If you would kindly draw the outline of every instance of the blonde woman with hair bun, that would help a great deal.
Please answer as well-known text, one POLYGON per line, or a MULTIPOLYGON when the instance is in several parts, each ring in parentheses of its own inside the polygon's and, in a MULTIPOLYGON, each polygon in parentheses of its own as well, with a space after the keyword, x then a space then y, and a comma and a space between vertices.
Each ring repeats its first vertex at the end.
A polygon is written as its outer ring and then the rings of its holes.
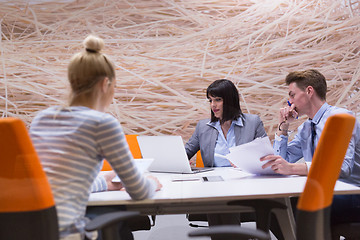
POLYGON ((102 112, 109 106, 113 98, 115 83, 115 69, 113 64, 109 58, 100 52, 104 46, 103 40, 90 34, 83 42, 84 51, 78 53, 73 56, 68 67, 68 78, 71 86, 70 105, 84 105, 102 112), (102 96, 102 91, 111 91, 106 96, 102 96), (101 97, 106 97, 107 101, 102 101, 101 97))
MULTIPOLYGON (((146 178, 141 175, 135 166, 121 126, 118 120, 106 112, 113 99, 116 81, 114 64, 106 55, 100 52, 104 46, 104 41, 98 37, 91 35, 84 40, 84 50, 74 55, 68 66, 68 78, 71 88, 68 106, 53 106, 38 113, 31 123, 30 132, 34 145, 37 151, 51 186, 56 204, 59 223, 60 239, 94 239, 94 233, 85 233, 84 226, 88 220, 85 216, 87 202, 91 191, 119 190, 120 186, 115 187, 109 183, 111 178, 98 175, 102 167, 103 159, 107 159, 116 173, 120 177, 122 185, 133 199, 138 200, 150 198, 154 195, 155 191, 160 190, 162 186, 156 178, 151 176, 146 178)), ((130 236, 124 239, 133 239, 130 231, 130 236)))

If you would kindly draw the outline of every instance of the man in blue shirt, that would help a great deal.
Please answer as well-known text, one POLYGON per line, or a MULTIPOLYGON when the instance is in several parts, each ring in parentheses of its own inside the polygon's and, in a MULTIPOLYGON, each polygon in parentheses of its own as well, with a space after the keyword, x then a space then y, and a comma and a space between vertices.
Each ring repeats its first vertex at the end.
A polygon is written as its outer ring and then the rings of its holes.
MULTIPOLYGON (((292 72, 288 74, 285 80, 289 90, 289 99, 288 106, 280 109, 278 130, 275 136, 274 147, 276 155, 266 156, 260 160, 268 161, 262 168, 270 167, 277 173, 289 175, 295 174, 300 175, 307 175, 309 169, 311 165, 312 157, 317 144, 326 121, 329 116, 339 113, 353 113, 345 109, 329 105, 326 101, 327 84, 324 76, 316 70, 311 69, 309 70, 292 72), (295 120, 301 115, 305 115, 309 118, 298 129, 297 133, 293 140, 288 143, 288 131, 289 123, 295 120), (302 158, 306 161, 304 162, 296 162, 302 158)), ((340 179, 345 182, 360 186, 360 123, 356 121, 353 134, 343 163, 341 168, 340 179)), ((333 196, 331 220, 332 224, 360 221, 360 195, 333 196)))

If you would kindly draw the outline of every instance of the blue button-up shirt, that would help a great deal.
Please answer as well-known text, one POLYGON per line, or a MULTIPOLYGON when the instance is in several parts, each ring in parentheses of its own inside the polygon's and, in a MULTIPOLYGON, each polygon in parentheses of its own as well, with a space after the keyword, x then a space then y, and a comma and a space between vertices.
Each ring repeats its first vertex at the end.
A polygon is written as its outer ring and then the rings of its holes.
POLYGON ((231 125, 227 133, 227 137, 225 138, 219 121, 215 122, 210 122, 207 124, 215 128, 219 132, 218 137, 216 141, 214 155, 214 166, 217 167, 227 167, 231 166, 230 162, 225 157, 229 152, 230 154, 229 148, 236 146, 235 141, 234 125, 242 126, 242 122, 240 118, 236 120, 232 121, 231 125))
MULTIPOLYGON (((299 126, 297 133, 292 141, 288 143, 288 136, 284 136, 276 137, 274 143, 274 152, 279 155, 292 164, 303 157, 309 168, 312 160, 311 143, 311 122, 315 123, 315 128, 316 134, 314 143, 315 149, 326 121, 328 117, 335 114, 344 113, 352 114, 353 113, 345 109, 331 106, 325 102, 315 115, 313 119, 309 119, 299 126)), ((356 121, 353 134, 342 166, 340 177, 345 181, 360 186, 360 125, 358 121, 356 121)))

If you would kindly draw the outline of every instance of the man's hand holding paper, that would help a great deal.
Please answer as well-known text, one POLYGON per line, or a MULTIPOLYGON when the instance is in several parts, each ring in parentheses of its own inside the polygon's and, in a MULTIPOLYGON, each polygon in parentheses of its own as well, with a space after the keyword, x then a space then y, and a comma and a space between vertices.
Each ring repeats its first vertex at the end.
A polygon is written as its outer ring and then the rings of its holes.
POLYGON ((243 144, 229 149, 230 153, 226 155, 230 162, 242 170, 254 174, 276 174, 271 167, 265 166, 267 167, 263 168, 264 163, 267 164, 263 161, 260 161, 261 158, 268 155, 275 155, 268 136, 263 138, 258 138, 248 143, 243 144))

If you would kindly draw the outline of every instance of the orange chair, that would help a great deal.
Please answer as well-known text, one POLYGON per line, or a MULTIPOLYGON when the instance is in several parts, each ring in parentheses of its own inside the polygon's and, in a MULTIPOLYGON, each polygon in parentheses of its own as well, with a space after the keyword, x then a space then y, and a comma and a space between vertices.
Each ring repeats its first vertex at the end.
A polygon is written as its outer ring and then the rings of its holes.
MULTIPOLYGON (((0 160, 1 164, 0 171, 0 185, 1 189, 0 196, 0 239, 22 240, 25 239, 48 240, 55 240, 59 239, 58 223, 56 208, 51 189, 38 157, 24 123, 20 120, 15 118, 0 118, 0 160)), ((104 214, 95 218, 86 225, 86 229, 90 231, 101 230, 103 240, 119 240, 118 231, 119 222, 125 219, 132 217, 137 216, 139 212, 112 212, 114 213, 104 214)))
MULTIPOLYGON (((340 171, 352 134, 355 123, 355 117, 348 114, 337 114, 328 118, 325 125, 313 157, 312 164, 309 172, 304 190, 299 199, 297 207, 296 236, 296 240, 306 240, 310 239, 323 240, 331 239, 330 222, 330 212, 333 196, 334 187, 339 175, 340 171)), ((190 232, 189 236, 193 237, 204 236, 222 237, 227 239, 236 237, 243 239, 242 237, 253 237, 257 234, 263 234, 259 239, 270 239, 270 237, 266 232, 255 230, 251 234, 251 230, 245 230, 240 227, 226 226, 220 226, 208 229, 190 232)))
POLYGON ((4 118, 0 120, 0 160, 1 164, 0 171, 0 208, 0 239, 21 239, 54 240, 59 238, 57 215, 55 205, 50 186, 44 173, 37 155, 34 149, 26 128, 24 124, 21 120, 14 118, 4 118))
POLYGON ((140 149, 137 138, 138 135, 132 134, 134 135, 125 135, 127 142, 129 146, 129 148, 133 156, 133 158, 139 159, 142 158, 141 152, 140 149))
MULTIPOLYGON (((138 159, 142 157, 139 145, 137 140, 137 136, 139 135, 125 135, 127 142, 129 146, 129 148, 134 158, 138 159)), ((112 170, 112 168, 108 161, 104 160, 102 169, 100 170, 103 171, 108 171, 112 170)))
POLYGON ((196 154, 196 167, 204 167, 204 165, 201 154, 200 149, 196 154))
POLYGON ((324 240, 331 239, 330 222, 330 212, 335 184, 339 176, 342 164, 350 141, 355 123, 355 117, 348 114, 339 114, 329 117, 325 125, 313 157, 313 161, 308 176, 304 190, 299 199, 297 207, 297 240, 314 239, 322 239, 324 240))

